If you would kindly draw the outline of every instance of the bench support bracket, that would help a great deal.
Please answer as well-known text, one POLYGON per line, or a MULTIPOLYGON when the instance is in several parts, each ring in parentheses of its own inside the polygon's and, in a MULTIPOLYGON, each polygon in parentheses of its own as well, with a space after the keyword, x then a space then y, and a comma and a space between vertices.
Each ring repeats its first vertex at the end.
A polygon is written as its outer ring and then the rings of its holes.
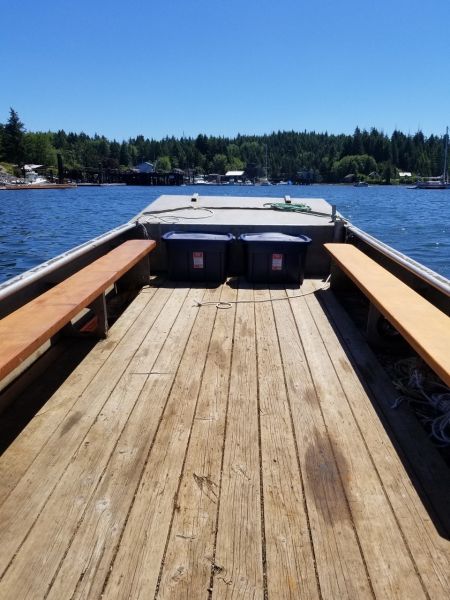
POLYGON ((95 332, 100 338, 106 338, 108 333, 108 321, 107 317, 106 296, 104 292, 92 303, 90 307, 94 312, 97 318, 97 326, 95 332))

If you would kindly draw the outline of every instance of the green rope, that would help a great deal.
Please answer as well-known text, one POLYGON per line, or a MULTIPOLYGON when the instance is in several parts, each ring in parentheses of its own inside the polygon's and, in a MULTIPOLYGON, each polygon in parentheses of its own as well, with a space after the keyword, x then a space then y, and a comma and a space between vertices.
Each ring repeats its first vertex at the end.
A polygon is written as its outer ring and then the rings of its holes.
POLYGON ((289 212, 296 212, 305 213, 314 216, 321 216, 333 218, 331 214, 317 211, 313 211, 310 206, 302 203, 297 203, 291 204, 282 202, 284 203, 265 203, 263 206, 271 209, 289 212))
POLYGON ((267 203, 263 206, 268 206, 273 209, 285 211, 290 212, 311 212, 312 210, 310 206, 302 203, 291 204, 285 203, 267 203))

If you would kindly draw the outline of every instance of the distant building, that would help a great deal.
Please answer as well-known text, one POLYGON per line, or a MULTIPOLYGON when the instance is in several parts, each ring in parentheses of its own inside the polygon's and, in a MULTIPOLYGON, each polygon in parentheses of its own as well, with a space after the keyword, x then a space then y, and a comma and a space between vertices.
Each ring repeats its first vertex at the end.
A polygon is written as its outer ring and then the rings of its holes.
POLYGON ((400 178, 405 177, 412 177, 412 173, 410 172, 403 172, 399 171, 399 176, 400 178))
POLYGON ((153 163, 147 162, 142 162, 136 166, 137 171, 140 173, 151 173, 155 172, 155 168, 153 163))
POLYGON ((224 176, 225 180, 231 183, 243 182, 242 181, 244 175, 244 171, 242 170, 236 170, 234 171, 227 171, 224 176))

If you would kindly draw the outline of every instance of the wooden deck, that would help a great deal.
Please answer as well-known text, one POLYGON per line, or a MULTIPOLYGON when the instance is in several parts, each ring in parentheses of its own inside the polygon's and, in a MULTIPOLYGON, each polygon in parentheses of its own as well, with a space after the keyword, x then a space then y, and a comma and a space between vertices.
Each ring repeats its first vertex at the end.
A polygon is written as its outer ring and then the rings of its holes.
MULTIPOLYGON (((110 331, 109 339, 99 342, 0 458, 0 599, 130 598, 134 599, 346 599, 441 599, 450 597, 450 543, 425 508, 382 423, 334 329, 346 319, 328 294, 325 311, 315 294, 283 301, 277 299, 298 295, 298 290, 252 289, 245 285, 223 285, 213 289, 162 286, 143 290, 110 331), (213 302, 239 300, 246 301, 218 311, 214 305, 196 306, 195 301, 213 302)), ((424 464, 424 448, 416 448, 415 463, 430 478, 429 489, 444 506, 449 491, 424 464)), ((365 358, 371 389, 386 401, 382 378, 372 358, 365 358)), ((360 354, 366 350, 347 328, 345 346, 360 354)), ((306 281, 301 292, 312 292, 315 283, 306 281)))

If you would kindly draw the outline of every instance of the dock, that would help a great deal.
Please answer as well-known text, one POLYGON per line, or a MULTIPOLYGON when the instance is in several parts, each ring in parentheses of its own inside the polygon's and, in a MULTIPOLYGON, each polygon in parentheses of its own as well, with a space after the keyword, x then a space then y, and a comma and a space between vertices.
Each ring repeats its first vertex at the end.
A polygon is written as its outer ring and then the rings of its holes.
MULTIPOLYGON (((109 338, 98 342, 64 381, 58 384, 56 368, 49 367, 47 400, 0 456, 0 597, 6 599, 39 598, 154 599, 388 599, 441 599, 450 597, 449 479, 434 448, 421 442, 420 426, 405 426, 406 413, 390 408, 396 395, 376 359, 333 296, 320 280, 308 278, 301 287, 252 286, 239 277, 217 286, 194 286, 153 278, 111 328, 109 338)), ((17 415, 40 390, 35 385, 18 399, 17 415)), ((16 419, 13 407, 0 418, 0 431, 4 434, 16 419)))

